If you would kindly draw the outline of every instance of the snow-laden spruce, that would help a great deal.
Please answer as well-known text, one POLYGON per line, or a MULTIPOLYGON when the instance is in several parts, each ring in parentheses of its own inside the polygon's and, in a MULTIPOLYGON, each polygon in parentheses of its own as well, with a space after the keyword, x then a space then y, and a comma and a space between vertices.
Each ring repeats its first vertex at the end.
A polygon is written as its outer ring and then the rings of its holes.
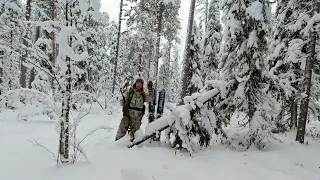
POLYGON ((272 99, 265 91, 267 84, 264 75, 267 70, 264 56, 267 52, 267 47, 266 36, 271 15, 271 10, 267 1, 263 0, 256 1, 250 0, 243 1, 237 0, 222 1, 221 6, 223 10, 224 14, 222 19, 225 27, 223 34, 223 43, 220 50, 221 57, 219 66, 223 74, 223 79, 229 82, 228 91, 228 101, 224 103, 231 108, 224 112, 230 114, 229 117, 236 113, 238 109, 246 114, 245 121, 245 126, 249 128, 248 134, 245 138, 247 142, 242 145, 248 148, 254 144, 258 148, 264 148, 263 140, 268 132, 268 122, 271 118, 273 114, 273 103, 272 99))

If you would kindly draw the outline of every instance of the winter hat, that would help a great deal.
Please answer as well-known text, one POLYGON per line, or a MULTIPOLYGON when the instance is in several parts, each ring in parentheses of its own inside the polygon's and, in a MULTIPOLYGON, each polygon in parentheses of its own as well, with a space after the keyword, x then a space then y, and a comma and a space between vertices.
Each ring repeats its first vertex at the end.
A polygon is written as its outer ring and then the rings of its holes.
POLYGON ((142 82, 140 83, 144 84, 144 80, 140 78, 139 77, 136 81, 136 83, 138 82, 142 82))

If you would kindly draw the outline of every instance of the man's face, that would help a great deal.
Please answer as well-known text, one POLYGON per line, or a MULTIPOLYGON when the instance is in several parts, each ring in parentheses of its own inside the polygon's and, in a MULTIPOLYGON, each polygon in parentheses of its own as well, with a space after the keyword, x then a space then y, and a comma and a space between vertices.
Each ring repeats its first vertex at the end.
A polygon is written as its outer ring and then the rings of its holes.
POLYGON ((142 89, 143 84, 140 82, 136 82, 136 88, 138 89, 142 89))

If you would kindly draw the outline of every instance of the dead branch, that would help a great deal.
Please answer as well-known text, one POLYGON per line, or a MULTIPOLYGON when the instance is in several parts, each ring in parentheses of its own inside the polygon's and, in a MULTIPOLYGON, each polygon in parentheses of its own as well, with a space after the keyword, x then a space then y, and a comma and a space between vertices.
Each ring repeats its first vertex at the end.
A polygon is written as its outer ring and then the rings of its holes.
POLYGON ((56 157, 52 151, 51 151, 47 148, 34 139, 32 140, 34 141, 32 141, 28 139, 27 140, 34 145, 38 146, 44 149, 52 155, 55 160, 56 158, 56 157))

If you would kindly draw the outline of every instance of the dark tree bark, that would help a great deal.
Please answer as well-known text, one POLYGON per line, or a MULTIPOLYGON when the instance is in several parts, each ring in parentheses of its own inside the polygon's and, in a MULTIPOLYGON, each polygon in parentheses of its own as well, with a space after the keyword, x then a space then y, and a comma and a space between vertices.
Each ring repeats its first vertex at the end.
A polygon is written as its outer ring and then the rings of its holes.
POLYGON ((309 55, 306 61, 305 74, 304 73, 305 78, 304 83, 304 87, 306 96, 303 98, 302 103, 300 109, 300 113, 297 131, 296 137, 296 141, 299 141, 300 143, 304 143, 306 125, 308 114, 308 110, 310 97, 310 93, 312 84, 311 82, 314 62, 316 61, 316 51, 315 53, 316 47, 316 39, 317 35, 315 31, 311 32, 310 33, 311 37, 309 49, 309 55))
POLYGON ((155 72, 155 83, 154 87, 156 91, 157 89, 158 70, 158 66, 160 55, 160 42, 161 38, 162 26, 163 13, 165 9, 165 4, 164 6, 163 2, 160 2, 159 8, 159 12, 157 18, 158 22, 157 29, 157 35, 156 50, 155 67, 154 74, 155 72))
POLYGON ((116 50, 115 60, 114 69, 112 89, 112 93, 114 93, 116 84, 117 72, 117 68, 119 49, 120 40, 121 32, 122 12, 123 14, 123 0, 120 0, 120 10, 119 14, 118 29, 117 39, 116 50))
POLYGON ((191 78, 190 63, 190 48, 191 38, 192 34, 194 17, 195 7, 196 0, 192 0, 190 5, 189 14, 188 24, 188 28, 185 45, 184 60, 183 74, 182 81, 182 88, 180 96, 180 100, 179 104, 182 105, 183 103, 183 99, 185 96, 187 91, 188 85, 188 79, 191 78))
POLYGON ((297 127, 298 110, 298 106, 294 96, 290 99, 290 115, 291 113, 290 120, 290 128, 292 129, 296 129, 297 127))
MULTIPOLYGON (((20 85, 22 88, 26 88, 27 86, 27 68, 24 64, 24 62, 25 61, 21 60, 20 67, 21 74, 20 75, 20 85)), ((30 35, 30 27, 31 26, 27 25, 27 32, 25 36, 24 35, 23 43, 25 47, 25 51, 23 55, 23 59, 27 59, 26 58, 28 55, 28 51, 27 49, 29 45, 26 39, 29 39, 30 35)), ((30 21, 31 13, 31 6, 32 0, 27 0, 26 3, 26 21, 30 21)))

